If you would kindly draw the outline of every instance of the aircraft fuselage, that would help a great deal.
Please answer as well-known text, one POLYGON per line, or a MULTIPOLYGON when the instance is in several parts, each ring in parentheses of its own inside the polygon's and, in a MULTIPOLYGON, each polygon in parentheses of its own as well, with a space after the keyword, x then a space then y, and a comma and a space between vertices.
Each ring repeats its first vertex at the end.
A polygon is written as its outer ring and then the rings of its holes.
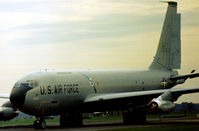
MULTIPOLYGON (((48 71, 33 73, 24 77, 16 83, 13 89, 11 94, 14 94, 15 91, 20 89, 25 90, 20 86, 27 86, 27 91, 24 91, 24 98, 18 98, 24 100, 19 107, 20 110, 29 114, 41 116, 46 115, 53 115, 57 114, 70 112, 75 111, 81 111, 80 107, 81 108, 83 101, 88 95, 106 93, 116 93, 127 92, 140 91, 153 90, 165 88, 171 88, 174 84, 166 85, 162 84, 163 81, 169 78, 173 75, 176 75, 176 72, 169 71, 155 70, 138 70, 127 69, 123 70, 114 70, 84 71, 48 71)), ((92 111, 92 107, 89 107, 90 109, 92 111)))

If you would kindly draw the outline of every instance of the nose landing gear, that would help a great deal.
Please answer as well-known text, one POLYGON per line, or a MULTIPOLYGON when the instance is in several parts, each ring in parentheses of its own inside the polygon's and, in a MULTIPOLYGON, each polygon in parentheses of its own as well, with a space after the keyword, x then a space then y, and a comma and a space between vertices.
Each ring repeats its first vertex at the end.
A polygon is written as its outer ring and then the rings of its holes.
POLYGON ((45 129, 46 127, 46 123, 44 119, 42 118, 35 120, 33 125, 35 129, 45 129))

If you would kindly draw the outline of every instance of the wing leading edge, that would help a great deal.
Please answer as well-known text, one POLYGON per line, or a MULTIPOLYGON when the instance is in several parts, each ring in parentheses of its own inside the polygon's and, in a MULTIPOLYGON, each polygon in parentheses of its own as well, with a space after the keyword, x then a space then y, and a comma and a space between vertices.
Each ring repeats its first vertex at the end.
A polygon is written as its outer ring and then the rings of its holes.
MULTIPOLYGON (((181 95, 191 93, 199 92, 199 87, 195 87, 193 88, 176 88, 160 90, 143 91, 134 92, 118 93, 101 94, 91 95, 87 97, 84 101, 84 103, 90 103, 111 101, 120 100, 120 101, 128 99, 135 99, 133 100, 139 99, 140 102, 140 98, 145 98, 154 99, 152 98, 157 97, 167 91, 171 92, 174 97, 175 95, 175 99, 172 100, 175 101, 181 96, 181 95)), ((146 103, 148 102, 147 100, 146 103)))

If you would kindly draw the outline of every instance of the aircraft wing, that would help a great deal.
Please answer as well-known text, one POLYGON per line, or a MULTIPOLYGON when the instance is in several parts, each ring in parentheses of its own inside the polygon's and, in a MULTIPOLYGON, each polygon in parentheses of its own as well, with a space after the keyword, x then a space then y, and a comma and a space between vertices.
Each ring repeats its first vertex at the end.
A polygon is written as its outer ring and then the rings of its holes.
POLYGON ((181 95, 189 93, 199 92, 199 87, 195 87, 197 88, 176 88, 160 90, 141 91, 135 92, 117 93, 101 94, 92 95, 87 97, 84 101, 84 103, 88 103, 103 102, 105 103, 115 101, 119 102, 120 101, 133 101, 135 102, 146 101, 142 104, 146 103, 146 104, 152 100, 152 99, 157 97, 164 93, 164 92, 169 91, 170 91, 175 98, 174 97, 173 101, 176 101, 181 95))
POLYGON ((9 98, 10 94, 0 94, 0 98, 10 99, 9 98))

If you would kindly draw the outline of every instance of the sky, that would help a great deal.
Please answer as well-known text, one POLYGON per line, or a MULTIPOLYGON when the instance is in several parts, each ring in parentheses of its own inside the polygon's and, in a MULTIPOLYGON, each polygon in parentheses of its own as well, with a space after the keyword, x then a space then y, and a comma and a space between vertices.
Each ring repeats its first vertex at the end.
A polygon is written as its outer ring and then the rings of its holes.
MULTIPOLYGON (((16 81, 25 75, 29 73, 46 69, 90 69, 113 68, 133 68, 146 69, 152 61, 156 51, 167 6, 167 5, 156 0, 1 0, 0 3, 0 87, 0 93, 10 93, 11 89, 16 81)), ((199 0, 178 0, 178 12, 182 14, 181 38, 182 42, 182 68, 179 73, 185 74, 190 72, 194 69, 199 72, 199 38, 198 34, 199 30, 199 0)), ((178 100, 178 102, 199 102, 199 94, 185 95, 178 100)), ((195 87, 199 86, 199 79, 189 80, 184 84, 176 87, 195 87)), ((7 100, 0 100, 2 102, 7 100)))

